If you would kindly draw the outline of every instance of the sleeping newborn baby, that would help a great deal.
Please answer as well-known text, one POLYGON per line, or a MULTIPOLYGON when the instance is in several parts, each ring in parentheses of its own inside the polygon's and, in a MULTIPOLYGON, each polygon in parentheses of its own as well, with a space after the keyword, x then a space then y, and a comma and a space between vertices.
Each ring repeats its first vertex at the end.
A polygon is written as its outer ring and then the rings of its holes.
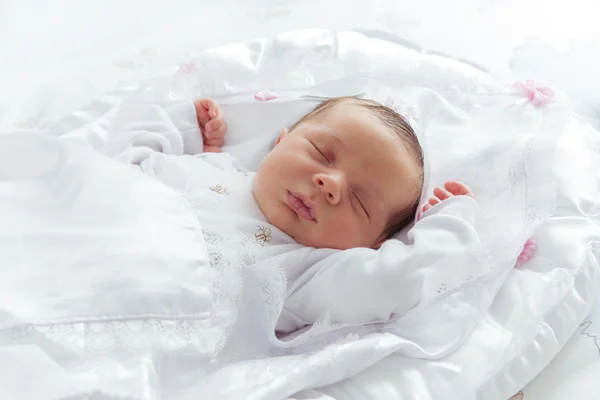
MULTIPOLYGON (((289 129, 283 129, 274 148, 262 161, 254 178, 252 187, 255 199, 269 222, 305 246, 345 250, 357 247, 377 248, 412 221, 417 209, 423 186, 423 154, 415 133, 402 117, 394 111, 373 101, 342 97, 325 101, 289 129)), ((436 188, 437 198, 432 198, 432 205, 455 194, 468 194, 468 189, 459 183, 447 183, 448 189, 436 188)))
MULTIPOLYGON (((418 207, 424 180, 423 152, 415 133, 403 117, 391 109, 373 101, 350 97, 339 97, 325 101, 289 128, 284 128, 277 140, 274 149, 263 159, 253 180, 252 191, 259 208, 270 223, 303 245, 318 248, 330 248, 344 250, 356 247, 377 248, 412 221, 418 207)), ((218 107, 214 101, 206 99, 195 102, 200 127, 204 126, 205 151, 220 151, 226 129, 226 124, 218 107)), ((455 195, 471 195, 470 191, 463 183, 447 182, 444 188, 435 188, 434 195, 423 209, 427 210, 432 206, 455 195)))
MULTIPOLYGON (((317 321, 327 314, 332 323, 361 324, 386 321, 404 314, 422 301, 432 262, 447 255, 457 254, 479 242, 474 227, 475 203, 468 187, 458 182, 449 182, 434 189, 432 198, 423 200, 424 180, 423 151, 411 126, 393 110, 370 100, 351 97, 327 99, 290 127, 282 130, 273 148, 263 159, 256 172, 247 171, 228 154, 220 152, 228 128, 218 104, 209 99, 163 105, 123 106, 116 120, 106 153, 151 175, 184 194, 195 211, 203 228, 234 224, 240 244, 251 242, 269 250, 254 253, 248 266, 264 257, 279 256, 288 284, 287 296, 276 326, 278 332, 289 333, 317 321), (409 232, 405 242, 392 238, 411 223, 417 215, 419 220, 409 232)), ((206 240, 207 247, 215 244, 206 240)))

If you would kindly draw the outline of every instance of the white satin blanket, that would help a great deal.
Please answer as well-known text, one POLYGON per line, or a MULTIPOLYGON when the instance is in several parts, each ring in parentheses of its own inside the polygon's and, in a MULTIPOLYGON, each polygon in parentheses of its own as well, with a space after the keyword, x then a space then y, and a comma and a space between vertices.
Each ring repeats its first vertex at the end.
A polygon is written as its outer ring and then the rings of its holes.
MULTIPOLYGON (((100 393, 107 398, 158 399, 220 399, 345 398, 344 391, 366 381, 377 367, 390 370, 386 378, 395 383, 394 398, 465 398, 507 399, 543 369, 589 312, 600 288, 598 257, 600 194, 599 168, 600 135, 573 114, 568 100, 560 93, 547 97, 545 88, 500 82, 473 67, 445 57, 420 52, 415 46, 376 33, 305 31, 186 55, 185 61, 150 72, 134 85, 118 86, 76 112, 55 113, 43 127, 33 119, 5 125, 0 140, 0 398, 64 399, 100 393), (422 303, 401 318, 376 325, 314 329, 299 346, 288 346, 274 337, 270 327, 284 300, 286 284, 275 261, 246 272, 232 267, 216 271, 205 243, 213 243, 181 194, 99 153, 123 101, 165 102, 204 96, 214 97, 224 105, 230 127, 226 148, 251 170, 273 142, 273 134, 313 106, 315 97, 360 93, 390 105, 411 118, 427 136, 433 183, 460 178, 473 188, 479 204, 476 227, 482 245, 441 260, 422 303), (514 265, 525 241, 533 236, 537 245, 534 259, 516 269, 514 265), (259 91, 270 91, 277 99, 261 102, 259 91)), ((365 397, 385 398, 384 392, 370 393, 364 384, 365 397)), ((71 105, 88 99, 74 94, 71 105)))

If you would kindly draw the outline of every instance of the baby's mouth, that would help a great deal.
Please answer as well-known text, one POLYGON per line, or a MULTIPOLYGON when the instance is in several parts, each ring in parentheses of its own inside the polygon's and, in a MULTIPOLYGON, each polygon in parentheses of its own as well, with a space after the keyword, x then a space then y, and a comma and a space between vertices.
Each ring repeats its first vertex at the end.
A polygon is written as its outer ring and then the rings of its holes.
POLYGON ((316 212, 313 206, 308 199, 300 194, 288 191, 287 199, 287 203, 289 207, 293 209, 301 218, 312 221, 316 221, 316 212))

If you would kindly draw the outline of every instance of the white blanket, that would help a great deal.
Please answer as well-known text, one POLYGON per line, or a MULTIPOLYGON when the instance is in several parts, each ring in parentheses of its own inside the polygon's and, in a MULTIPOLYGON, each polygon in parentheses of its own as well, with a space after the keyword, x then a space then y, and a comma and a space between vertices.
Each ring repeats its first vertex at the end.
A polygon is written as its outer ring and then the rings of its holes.
MULTIPOLYGON (((530 303, 517 322, 503 324, 513 335, 485 350, 490 366, 481 369, 473 355, 478 343, 493 333, 495 322, 484 316, 508 275, 525 240, 551 214, 554 197, 551 182, 556 172, 550 168, 556 144, 568 134, 575 135, 582 129, 560 97, 543 109, 520 102, 520 95, 501 85, 487 84, 482 77, 449 91, 458 78, 423 73, 419 87, 405 87, 408 74, 393 74, 385 81, 351 77, 328 86, 288 93, 291 100, 301 93, 314 95, 365 92, 375 98, 391 97, 415 107, 430 136, 435 159, 434 182, 456 176, 473 186, 481 204, 478 229, 485 246, 439 264, 448 274, 430 286, 430 301, 393 324, 337 331, 333 337, 315 335, 309 347, 287 356, 234 363, 220 357, 222 331, 204 335, 212 326, 214 288, 208 283, 211 271, 201 245, 200 228, 178 195, 148 178, 142 178, 86 146, 66 141, 70 137, 96 146, 111 128, 111 116, 75 131, 65 121, 49 132, 61 138, 15 132, 0 136, 0 202, 3 221, 1 262, 2 358, 10 368, 3 368, 0 385, 4 398, 58 398, 96 391, 135 398, 281 398, 343 380, 397 351, 404 356, 406 368, 414 368, 425 381, 423 388, 431 394, 445 393, 446 398, 466 398, 521 351, 535 333, 540 314, 562 300, 572 285, 571 273, 552 266, 553 260, 538 260, 537 271, 547 271, 542 279, 509 278, 509 282, 539 283, 528 287, 530 303)), ((158 79, 149 83, 158 99, 187 94, 170 80, 158 79)), ((576 248, 583 256, 589 243, 598 240, 598 232, 590 227, 576 248)), ((238 343, 257 343, 262 337, 237 337, 238 343)), ((519 286, 509 286, 502 299, 511 305, 515 300, 505 294, 519 286)), ((591 179, 589 193, 597 193, 597 181, 591 179)), ((216 69, 199 76, 215 80, 216 69)), ((582 257, 580 262, 593 264, 595 260, 582 257)), ((582 197, 582 186, 571 187, 582 197)), ((249 101, 243 95, 230 101, 249 101)), ((582 159, 591 156, 581 149, 582 159)), ((215 315, 226 320, 232 315, 215 315)))

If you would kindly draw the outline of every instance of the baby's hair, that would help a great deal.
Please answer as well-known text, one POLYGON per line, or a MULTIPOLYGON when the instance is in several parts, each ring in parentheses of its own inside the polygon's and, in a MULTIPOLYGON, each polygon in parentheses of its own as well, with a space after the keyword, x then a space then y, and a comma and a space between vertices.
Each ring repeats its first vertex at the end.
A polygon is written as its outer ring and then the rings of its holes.
POLYGON ((336 106, 345 103, 351 103, 369 111, 378 118, 382 124, 394 132, 398 138, 402 141, 410 156, 416 161, 419 168, 419 185, 418 189, 413 196, 413 200, 408 208, 404 209, 390 220, 385 228, 382 236, 389 239, 399 232, 412 221, 416 214, 420 198, 424 183, 424 159, 423 150, 414 131, 405 118, 392 109, 374 101, 353 96, 343 96, 328 99, 323 101, 313 110, 304 116, 289 129, 291 131, 304 122, 321 118, 330 110, 336 106))

